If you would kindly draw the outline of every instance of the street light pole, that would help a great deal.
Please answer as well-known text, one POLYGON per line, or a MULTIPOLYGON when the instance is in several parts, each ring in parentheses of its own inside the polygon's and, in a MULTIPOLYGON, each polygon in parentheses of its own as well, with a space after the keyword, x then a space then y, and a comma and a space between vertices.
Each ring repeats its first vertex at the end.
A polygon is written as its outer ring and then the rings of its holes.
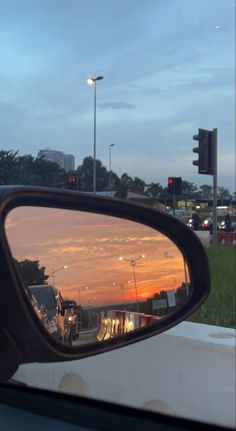
MULTIPOLYGON (((120 284, 118 284, 120 288, 121 288, 122 296, 122 300, 123 308, 125 311, 125 302, 124 289, 125 285, 130 283, 130 280, 128 280, 128 282, 120 284)), ((113 282, 113 286, 116 286, 117 284, 118 283, 113 282)))
POLYGON ((56 273, 64 269, 67 269, 68 267, 69 266, 65 265, 64 266, 57 269, 56 270, 52 269, 52 271, 49 276, 50 277, 52 277, 53 281, 53 285, 55 288, 55 273, 56 273))
POLYGON ((143 255, 136 258, 133 258, 129 259, 122 257, 124 256, 119 257, 120 262, 121 261, 123 260, 128 261, 133 270, 133 276, 135 289, 136 305, 136 310, 138 314, 139 312, 139 302, 137 292, 136 271, 135 273, 135 270, 136 262, 140 259, 146 258, 145 257, 145 255, 143 255))
POLYGON ((89 286, 85 286, 85 287, 78 289, 78 295, 79 301, 79 305, 81 305, 80 296, 80 292, 86 290, 90 289, 87 287, 89 286))
POLYGON ((103 76, 99 76, 95 78, 88 78, 87 83, 90 85, 94 85, 94 133, 93 152, 93 193, 96 194, 96 104, 97 106, 96 99, 96 85, 97 81, 104 79, 103 76))
POLYGON ((93 152, 93 193, 96 194, 96 83, 97 81, 95 79, 94 84, 94 135, 93 152))
POLYGON ((109 193, 111 197, 111 187, 112 189, 111 184, 112 184, 111 177, 111 148, 115 146, 115 144, 110 144, 109 147, 109 193))

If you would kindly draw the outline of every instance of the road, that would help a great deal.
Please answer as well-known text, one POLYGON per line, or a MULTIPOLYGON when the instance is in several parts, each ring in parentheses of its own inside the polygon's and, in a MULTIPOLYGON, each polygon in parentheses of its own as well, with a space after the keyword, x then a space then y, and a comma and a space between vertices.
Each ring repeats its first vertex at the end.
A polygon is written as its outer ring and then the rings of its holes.
POLYGON ((80 332, 79 339, 78 339, 75 341, 73 343, 74 346, 78 346, 94 342, 98 341, 97 340, 97 338, 96 338, 98 330, 97 328, 92 328, 94 329, 87 330, 83 330, 80 332))

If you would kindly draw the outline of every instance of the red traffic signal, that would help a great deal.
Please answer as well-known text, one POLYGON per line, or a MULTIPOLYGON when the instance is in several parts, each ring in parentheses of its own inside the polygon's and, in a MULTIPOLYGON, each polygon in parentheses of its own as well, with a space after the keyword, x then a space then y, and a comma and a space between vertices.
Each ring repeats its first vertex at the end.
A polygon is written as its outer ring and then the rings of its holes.
POLYGON ((75 177, 69 177, 68 180, 68 182, 72 184, 72 183, 76 183, 77 182, 77 178, 75 177))
POLYGON ((75 176, 71 176, 67 178, 66 183, 66 188, 72 190, 79 190, 79 181, 77 177, 75 176))
POLYGON ((180 177, 169 177, 168 180, 168 192, 173 195, 181 195, 182 193, 182 178, 180 177))

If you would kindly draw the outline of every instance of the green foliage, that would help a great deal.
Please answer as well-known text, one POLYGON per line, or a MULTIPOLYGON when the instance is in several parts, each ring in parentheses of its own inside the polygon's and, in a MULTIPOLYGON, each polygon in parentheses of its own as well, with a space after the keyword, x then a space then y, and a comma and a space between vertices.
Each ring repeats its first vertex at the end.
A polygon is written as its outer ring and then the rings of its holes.
MULTIPOLYGON (((76 173, 80 179, 81 187, 81 191, 85 191, 90 192, 93 190, 93 159, 90 155, 89 157, 85 157, 83 161, 81 166, 78 166, 76 173)), ((101 191, 108 190, 109 180, 109 173, 105 167, 100 160, 96 160, 96 185, 97 191, 101 191)))
POLYGON ((195 322, 219 326, 236 328, 236 295, 235 291, 236 281, 236 251, 234 246, 212 246, 207 249, 210 267, 212 288, 209 296, 205 302, 189 319, 190 321, 195 322))
POLYGON ((48 161, 43 158, 35 158, 30 155, 19 156, 18 152, 8 151, 0 151, 0 185, 6 185, 10 184, 21 185, 30 185, 41 186, 56 187, 60 188, 64 187, 66 176, 66 172, 58 166, 58 164, 48 161))
POLYGON ((205 184, 203 185, 201 185, 199 189, 201 197, 204 199, 212 199, 213 195, 213 187, 205 184))
POLYGON ((182 189, 183 195, 185 195, 189 197, 193 197, 197 195, 196 194, 198 190, 198 188, 194 183, 183 180, 182 183, 182 189))
POLYGON ((125 173, 121 175, 119 182, 118 182, 115 196, 118 197, 122 198, 126 198, 127 196, 128 191, 131 189, 132 185, 132 178, 126 173, 125 173))
POLYGON ((228 189, 223 187, 218 187, 218 197, 221 201, 221 205, 223 205, 223 200, 225 199, 227 199, 225 200, 230 199, 230 193, 228 189))
POLYGON ((15 258, 14 261, 16 268, 24 285, 25 286, 40 285, 47 284, 46 280, 50 277, 49 276, 45 274, 45 267, 41 266, 40 267, 39 261, 35 261, 27 259, 23 261, 17 261, 15 258))
MULTIPOLYGON (((49 187, 65 188, 67 183, 68 176, 78 176, 81 191, 92 192, 93 188, 93 157, 89 156, 84 158, 82 163, 76 170, 66 173, 64 169, 60 168, 58 164, 46 160, 42 157, 34 157, 30 155, 19 156, 18 152, 0 150, 0 185, 16 184, 17 185, 29 185, 49 187)), ((136 193, 145 194, 156 199, 164 198, 165 199, 171 198, 167 188, 158 183, 153 182, 147 186, 141 178, 137 177, 132 178, 128 173, 124 173, 119 177, 115 172, 111 172, 111 181, 112 189, 117 197, 126 198, 129 191, 136 193)), ((195 198, 212 199, 212 186, 204 184, 199 188, 193 183, 183 180, 182 184, 183 190, 183 198, 186 199, 190 198, 195 199, 195 198)), ((105 191, 109 190, 109 177, 110 173, 100 160, 96 160, 97 191, 105 191)), ((222 201, 231 197, 229 190, 223 187, 218 187, 218 196, 222 201)))
POLYGON ((147 195, 148 195, 156 199, 160 197, 160 196, 163 191, 163 187, 158 183, 152 183, 148 185, 146 191, 147 195))

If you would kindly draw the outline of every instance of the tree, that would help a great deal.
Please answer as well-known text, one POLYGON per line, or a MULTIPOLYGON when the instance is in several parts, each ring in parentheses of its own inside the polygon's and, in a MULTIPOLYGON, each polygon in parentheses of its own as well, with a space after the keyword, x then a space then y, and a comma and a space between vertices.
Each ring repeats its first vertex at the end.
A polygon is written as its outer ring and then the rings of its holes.
POLYGON ((153 294, 153 299, 158 300, 163 299, 167 299, 167 292, 164 290, 162 290, 158 293, 153 294))
POLYGON ((121 176, 117 185, 117 187, 115 195, 116 197, 125 198, 127 197, 128 190, 130 190, 131 189, 132 179, 127 173, 123 173, 121 176))
POLYGON ((18 155, 17 157, 18 152, 9 151, 5 151, 1 150, 0 153, 0 185, 11 184, 17 184, 14 179, 17 177, 18 165, 18 155))
POLYGON ((46 186, 55 187, 63 187, 65 183, 66 173, 58 164, 48 161, 41 157, 40 158, 27 155, 19 156, 18 152, 8 151, 0 151, 0 184, 5 185, 9 184, 24 185, 46 186))
POLYGON ((149 184, 146 190, 146 193, 150 196, 155 198, 155 199, 159 198, 161 194, 163 191, 163 187, 158 183, 153 183, 149 184))
POLYGON ((221 205, 223 206, 223 204, 224 200, 228 200, 229 201, 231 197, 231 195, 228 189, 223 187, 218 187, 218 196, 221 201, 221 205))
POLYGON ((39 261, 35 260, 35 261, 27 259, 26 259, 22 261, 17 261, 15 258, 14 261, 16 268, 24 285, 26 286, 39 285, 43 285, 48 283, 46 281, 49 277, 50 276, 45 274, 45 267, 41 266, 40 267, 39 261))
MULTIPOLYGON (((89 192, 93 191, 93 157, 89 156, 83 159, 82 165, 77 167, 77 174, 81 183, 81 190, 89 192)), ((109 186, 109 173, 105 167, 100 160, 96 160, 96 187, 97 191, 108 190, 109 186)))
POLYGON ((182 194, 186 196, 186 198, 191 198, 195 197, 198 190, 198 188, 194 183, 183 180, 182 183, 182 194))
POLYGON ((205 184, 203 185, 201 185, 199 189, 200 189, 200 193, 199 194, 202 199, 208 200, 212 199, 213 195, 213 187, 205 184))
POLYGON ((146 185, 144 181, 138 177, 135 177, 130 184, 129 189, 129 191, 131 191, 135 193, 144 193, 146 185))
POLYGON ((179 307, 185 303, 188 299, 187 294, 186 287, 185 283, 182 283, 182 285, 178 287, 176 291, 177 303, 179 307))

